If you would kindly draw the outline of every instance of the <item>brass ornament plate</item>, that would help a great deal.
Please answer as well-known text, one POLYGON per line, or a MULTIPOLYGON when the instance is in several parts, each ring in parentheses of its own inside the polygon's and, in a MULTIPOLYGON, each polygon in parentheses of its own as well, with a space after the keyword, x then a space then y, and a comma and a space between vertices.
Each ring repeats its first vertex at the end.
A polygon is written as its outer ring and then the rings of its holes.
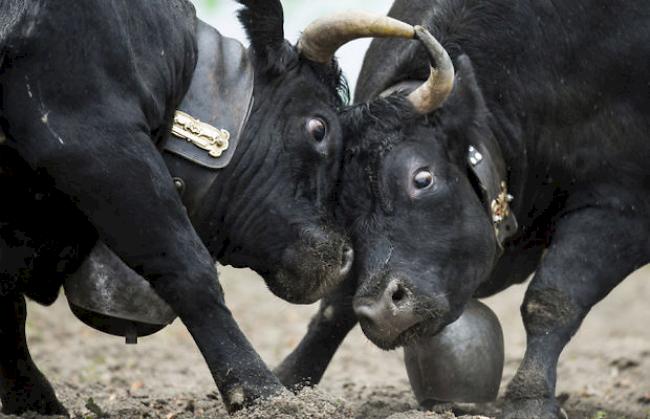
POLYGON ((181 111, 176 111, 171 132, 174 136, 187 141, 199 148, 208 152, 209 155, 214 158, 219 158, 229 147, 230 134, 227 130, 214 127, 197 119, 186 113, 181 111))
POLYGON ((500 185, 500 193, 491 203, 492 220, 497 229, 499 225, 510 213, 509 203, 513 200, 513 196, 508 193, 506 182, 502 181, 500 185))

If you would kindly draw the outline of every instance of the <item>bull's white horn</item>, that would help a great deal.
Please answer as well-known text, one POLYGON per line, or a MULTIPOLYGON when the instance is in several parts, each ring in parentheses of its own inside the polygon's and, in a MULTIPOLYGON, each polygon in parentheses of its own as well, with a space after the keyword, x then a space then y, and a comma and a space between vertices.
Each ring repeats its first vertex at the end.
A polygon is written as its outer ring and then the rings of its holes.
POLYGON ((454 83, 454 77, 455 73, 453 64, 447 52, 444 48, 431 34, 428 30, 421 26, 415 26, 415 35, 424 45, 430 57, 431 63, 431 69, 429 79, 414 91, 408 95, 408 99, 418 113, 423 114, 428 114, 442 106, 451 93, 454 83))
POLYGON ((336 51, 343 45, 353 40, 366 37, 402 38, 413 39, 415 35, 415 30, 413 26, 390 17, 362 11, 348 11, 315 20, 305 28, 298 42, 298 50, 306 58, 313 61, 326 64, 331 61, 336 51))

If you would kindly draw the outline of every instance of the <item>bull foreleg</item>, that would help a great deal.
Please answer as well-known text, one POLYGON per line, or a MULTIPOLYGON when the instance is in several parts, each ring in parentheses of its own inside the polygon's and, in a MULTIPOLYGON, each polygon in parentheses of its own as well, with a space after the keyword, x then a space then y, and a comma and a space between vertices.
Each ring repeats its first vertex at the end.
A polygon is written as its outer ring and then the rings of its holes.
POLYGON ((348 333, 357 323, 357 319, 352 307, 352 302, 355 291, 355 282, 349 278, 341 284, 335 291, 322 300, 319 311, 312 319, 309 325, 308 331, 301 341, 298 347, 276 368, 275 372, 286 387, 296 389, 306 385, 314 385, 319 383, 326 369, 338 348, 348 333))
POLYGON ((569 214, 559 222, 550 246, 528 289, 521 309, 527 334, 527 347, 524 359, 507 390, 502 418, 556 418, 564 416, 555 397, 556 372, 559 355, 578 328, 591 307, 603 298, 630 273, 648 261, 647 223, 641 218, 629 213, 623 213, 608 209, 590 208, 569 214))
POLYGON ((67 411, 58 400, 50 384, 34 363, 29 352, 25 335, 26 307, 24 298, 21 294, 12 296, 0 297, 0 399, 2 403, 2 412, 6 414, 19 414, 30 411, 45 415, 67 415, 67 411))
MULTIPOLYGON (((189 330, 207 363, 226 404, 231 408, 239 407, 259 397, 275 394, 283 390, 281 383, 267 368, 240 330, 225 304, 213 260, 192 226, 175 189, 170 175, 148 132, 141 127, 146 123, 131 124, 120 121, 121 115, 139 115, 139 107, 128 101, 111 106, 97 105, 103 116, 98 118, 91 114, 53 111, 43 116, 38 108, 33 109, 31 97, 25 102, 21 91, 13 95, 10 85, 3 86, 9 102, 16 104, 16 112, 7 112, 9 130, 6 131, 8 142, 35 169, 48 174, 57 189, 67 196, 86 217, 101 239, 126 263, 149 281, 154 289, 174 310, 189 330), (111 113, 115 108, 121 112, 116 120, 111 113)), ((55 103, 54 97, 48 102, 55 103)))

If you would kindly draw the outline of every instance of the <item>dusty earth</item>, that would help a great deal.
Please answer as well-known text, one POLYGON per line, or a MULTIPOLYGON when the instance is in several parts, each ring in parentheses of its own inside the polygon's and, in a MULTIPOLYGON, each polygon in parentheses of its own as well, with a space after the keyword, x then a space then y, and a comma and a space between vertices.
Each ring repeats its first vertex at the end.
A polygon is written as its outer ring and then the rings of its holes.
MULTIPOLYGON (((122 339, 101 334, 83 325, 70 312, 62 297, 51 309, 31 304, 28 322, 29 339, 35 360, 54 384, 56 390, 73 417, 152 418, 227 417, 208 372, 189 335, 178 321, 158 334, 141 340, 137 346, 126 346, 122 339)), ((650 266, 629 278, 592 312, 562 357, 560 362, 558 392, 571 418, 650 418, 650 266)), ((356 327, 339 351, 319 388, 305 392, 297 399, 281 400, 237 414, 235 419, 252 418, 344 418, 395 419, 454 418, 453 413, 439 414, 418 411, 408 383, 400 351, 383 352, 374 347, 356 327)), ((227 300, 241 326, 270 366, 276 365, 299 341, 316 306, 291 306, 272 296, 254 274, 245 270, 221 269, 227 300)), ((506 343, 506 365, 502 387, 512 376, 523 354, 525 337, 518 310, 525 287, 519 286, 486 301, 496 312, 504 327, 506 343)), ((493 407, 483 407, 481 413, 490 417, 495 413, 493 407)))

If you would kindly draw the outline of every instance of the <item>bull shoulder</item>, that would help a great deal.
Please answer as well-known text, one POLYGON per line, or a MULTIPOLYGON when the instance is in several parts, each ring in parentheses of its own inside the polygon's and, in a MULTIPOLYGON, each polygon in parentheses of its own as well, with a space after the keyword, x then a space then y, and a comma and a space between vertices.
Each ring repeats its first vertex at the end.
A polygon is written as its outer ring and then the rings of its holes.
MULTIPOLYGON (((23 29, 22 40, 13 52, 7 53, 5 59, 13 61, 12 67, 23 69, 20 82, 29 84, 33 94, 43 99, 43 106, 68 111, 81 111, 99 104, 112 106, 116 103, 128 101, 139 105, 148 125, 158 125, 180 101, 188 87, 197 60, 196 31, 197 19, 193 7, 187 0, 132 2, 93 0, 81 2, 71 0, 59 0, 55 2, 25 2, 31 6, 22 12, 22 20, 29 21, 30 29, 23 29)), ((9 1, 10 8, 20 9, 9 1)), ((4 84, 9 80, 0 80, 4 84)))

